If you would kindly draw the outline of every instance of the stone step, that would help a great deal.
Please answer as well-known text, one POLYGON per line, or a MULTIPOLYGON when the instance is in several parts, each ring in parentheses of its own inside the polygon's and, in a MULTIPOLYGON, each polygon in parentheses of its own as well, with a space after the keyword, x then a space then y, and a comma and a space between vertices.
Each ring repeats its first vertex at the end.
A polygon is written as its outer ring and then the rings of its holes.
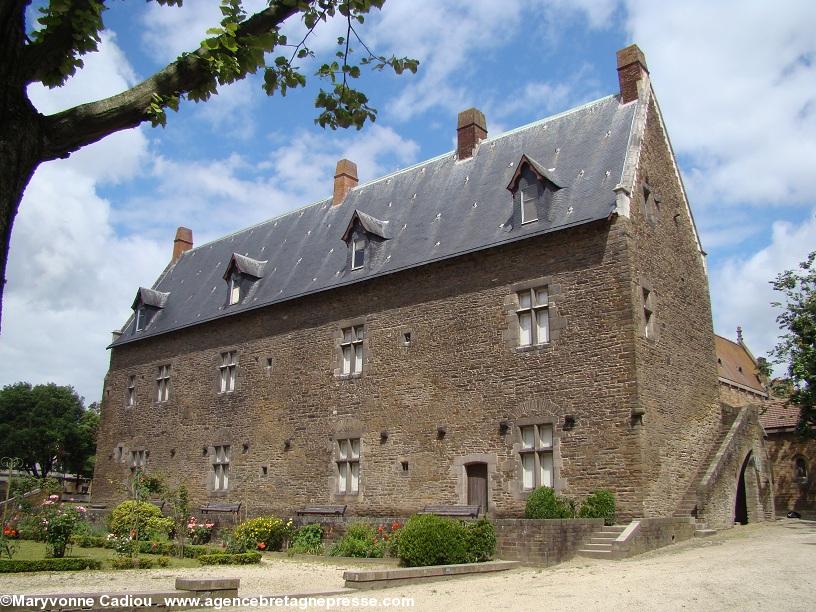
POLYGON ((594 535, 590 537, 589 542, 593 544, 602 544, 611 545, 618 538, 612 537, 598 537, 594 535))
POLYGON ((584 543, 582 546, 582 550, 605 551, 611 551, 612 547, 611 544, 584 543))
POLYGON ((717 533, 717 530, 713 529, 696 529, 694 533, 695 537, 705 537, 713 535, 717 533))
POLYGON ((624 529, 617 530, 607 529, 602 529, 604 530, 599 530, 592 533, 592 536, 599 537, 610 537, 617 538, 622 532, 623 534, 624 529))
POLYGON ((603 559, 611 559, 613 558, 611 550, 606 550, 602 551, 598 550, 583 549, 579 549, 577 552, 578 555, 583 557, 603 559))

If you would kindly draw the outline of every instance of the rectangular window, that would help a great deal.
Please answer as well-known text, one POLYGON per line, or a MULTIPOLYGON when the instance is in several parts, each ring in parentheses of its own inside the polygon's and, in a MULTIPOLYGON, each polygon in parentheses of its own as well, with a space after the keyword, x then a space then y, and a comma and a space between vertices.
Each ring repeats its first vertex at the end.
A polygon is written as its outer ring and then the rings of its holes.
POLYGON ((143 331, 145 324, 145 314, 144 307, 140 306, 136 309, 135 331, 143 331))
POLYGON ((538 184, 532 184, 519 190, 521 201, 521 206, 522 224, 537 221, 538 219, 537 203, 538 199, 538 184))
POLYGON ((531 490, 541 486, 553 487, 554 480, 553 443, 553 424, 548 424, 520 426, 521 447, 519 451, 522 470, 522 489, 531 490))
POLYGON ((360 467, 360 438, 349 438, 347 439, 337 439, 338 493, 345 495, 358 493, 359 489, 360 467))
POLYGON ((229 481, 230 445, 214 446, 212 458, 213 482, 213 490, 218 491, 228 491, 229 481))
POLYGON ((342 374, 354 374, 362 372, 363 364, 363 350, 364 328, 363 324, 342 329, 343 337, 341 344, 342 356, 342 365, 341 370, 342 374))
POLYGON ((240 278, 237 274, 233 274, 230 279, 229 305, 235 304, 239 302, 241 298, 240 283, 240 278))
POLYGON ((654 339, 654 327, 655 323, 654 308, 654 299, 653 292, 648 289, 644 288, 642 290, 643 313, 644 325, 644 336, 649 339, 654 339))
POLYGON ((128 377, 128 381, 126 393, 126 406, 133 406, 135 402, 135 386, 136 376, 132 375, 128 377))
POLYGON ((533 289, 526 289, 518 293, 519 307, 517 311, 519 326, 519 346, 527 346, 549 343, 549 328, 548 293, 547 286, 533 289))
POLYGON ((234 391, 236 378, 236 364, 235 360, 236 354, 235 350, 230 352, 221 353, 221 365, 219 366, 220 374, 220 393, 228 393, 234 391))
POLYGON ((171 365, 163 365, 158 367, 158 375, 156 380, 157 398, 157 402, 165 402, 169 400, 171 365))
POLYGON ((353 242, 352 265, 352 269, 358 269, 363 267, 365 259, 365 255, 366 239, 355 239, 353 242))

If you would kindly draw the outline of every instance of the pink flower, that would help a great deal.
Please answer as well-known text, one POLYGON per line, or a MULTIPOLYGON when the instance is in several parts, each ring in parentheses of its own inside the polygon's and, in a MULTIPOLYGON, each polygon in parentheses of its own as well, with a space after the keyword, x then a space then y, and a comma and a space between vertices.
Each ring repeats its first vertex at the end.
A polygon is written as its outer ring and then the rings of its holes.
POLYGON ((59 500, 59 495, 54 494, 49 496, 49 500, 55 500, 53 501, 59 500))
POLYGON ((83 513, 87 512, 87 510, 85 507, 81 506, 77 506, 76 509, 78 512, 83 513))
POLYGON ((212 529, 215 525, 214 523, 205 523, 205 527, 208 529, 212 529))

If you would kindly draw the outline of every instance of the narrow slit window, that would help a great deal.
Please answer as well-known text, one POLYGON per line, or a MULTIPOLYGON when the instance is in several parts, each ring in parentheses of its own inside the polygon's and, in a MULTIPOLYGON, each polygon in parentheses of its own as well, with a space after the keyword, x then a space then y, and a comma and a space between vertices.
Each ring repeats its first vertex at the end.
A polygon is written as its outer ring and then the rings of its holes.
POLYGON ((133 406, 135 403, 135 392, 136 376, 132 375, 128 377, 128 381, 126 395, 126 406, 133 406))

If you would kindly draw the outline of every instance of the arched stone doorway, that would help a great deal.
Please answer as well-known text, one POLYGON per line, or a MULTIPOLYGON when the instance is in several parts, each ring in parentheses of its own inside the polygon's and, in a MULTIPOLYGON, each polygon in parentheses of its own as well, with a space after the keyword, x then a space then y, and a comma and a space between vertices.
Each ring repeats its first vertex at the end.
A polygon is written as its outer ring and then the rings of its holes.
POLYGON ((749 521, 746 487, 746 472, 753 456, 753 452, 749 452, 746 457, 741 467, 738 478, 734 512, 734 523, 746 525, 749 521))

